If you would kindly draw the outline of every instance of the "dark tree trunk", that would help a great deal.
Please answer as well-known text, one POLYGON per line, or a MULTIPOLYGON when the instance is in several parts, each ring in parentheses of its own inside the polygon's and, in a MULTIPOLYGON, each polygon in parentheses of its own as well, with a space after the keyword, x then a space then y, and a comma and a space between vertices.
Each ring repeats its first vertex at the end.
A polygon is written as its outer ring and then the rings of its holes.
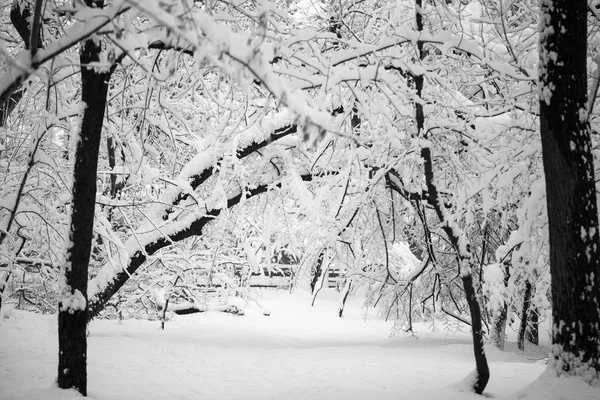
MULTIPOLYGON (((321 264, 321 272, 318 281, 317 281, 312 295, 312 299, 311 306, 314 306, 318 293, 319 293, 325 284, 325 282, 328 278, 329 272, 329 264, 327 264, 324 269, 321 264)), ((323 257, 324 259, 324 253, 321 253, 323 257)))
POLYGON ((506 302, 501 309, 497 311, 496 315, 492 315, 491 327, 490 340, 494 346, 503 351, 505 348, 506 324, 507 320, 507 314, 508 308, 506 302))
POLYGON ((4 104, 0 105, 0 127, 5 126, 9 115, 11 114, 18 104, 22 98, 24 94, 24 89, 21 89, 13 93, 12 93, 4 104))
POLYGON ((87 297, 88 267, 93 237, 93 229, 96 189, 97 164, 110 72, 98 73, 92 68, 87 68, 88 63, 98 61, 101 48, 94 40, 87 40, 81 46, 80 53, 82 88, 82 100, 86 105, 82 119, 80 136, 75 151, 75 161, 73 179, 73 192, 70 234, 67 246, 67 258, 63 267, 64 279, 59 306, 59 341, 58 386, 63 389, 75 388, 83 395, 87 395, 87 370, 86 366, 87 350, 86 328, 87 324, 87 297), (83 304, 78 300, 84 298, 83 304))
MULTIPOLYGON (((482 325, 482 314, 473 283, 473 270, 476 266, 470 250, 470 245, 465 237, 458 237, 457 229, 450 226, 451 221, 447 220, 447 216, 444 203, 440 196, 434 181, 434 175, 431 151, 429 147, 422 147, 420 156, 423 160, 425 177, 428 194, 428 202, 434 209, 450 242, 458 254, 460 274, 471 316, 473 347, 476 366, 476 375, 472 385, 473 391, 479 395, 483 392, 489 380, 490 372, 484 348, 482 325), (464 243, 461 247, 461 238, 464 243)), ((423 128, 425 120, 422 102, 415 102, 417 131, 427 139, 427 135, 423 128)), ((423 31, 422 10, 422 0, 416 0, 416 22, 418 31, 423 31)), ((414 76, 417 97, 421 98, 424 80, 422 75, 414 76)), ((423 59, 423 43, 418 41, 417 46, 419 57, 423 59)))
POLYGON ((31 21, 33 13, 31 9, 32 3, 14 0, 11 6, 10 16, 11 22, 21 38, 23 40, 25 49, 30 49, 31 25, 31 21))
POLYGON ((539 316, 537 308, 530 308, 528 315, 529 324, 528 322, 525 334, 525 339, 531 343, 537 345, 539 344, 539 316))
MULTIPOLYGON (((113 138, 109 137, 106 140, 107 153, 110 172, 109 177, 109 193, 111 199, 116 199, 118 190, 117 185, 117 175, 115 174, 114 167, 116 166, 116 162, 114 142, 113 138)), ((107 211, 107 217, 108 221, 112 221, 112 214, 113 208, 109 207, 107 211)))
POLYGON ((322 266, 324 254, 324 251, 321 251, 316 261, 316 263, 313 270, 313 274, 312 279, 310 285, 311 289, 311 293, 315 294, 314 293, 318 282, 321 277, 322 273, 322 266))
POLYGON ((7 288, 9 279, 11 275, 11 271, 9 270, 10 271, 5 271, 1 273, 0 274, 0 312, 2 308, 2 302, 3 294, 6 289, 7 288))
MULTIPOLYGON (((506 327, 508 311, 508 304, 505 298, 504 300, 504 304, 500 310, 494 315, 492 315, 492 323, 490 340, 498 349, 503 350, 505 349, 505 345, 506 327)), ((507 290, 510 278, 510 261, 505 260, 504 265, 504 278, 503 283, 506 291, 507 290)))
POLYGON ((340 305, 338 311, 338 315, 340 318, 342 317, 346 302, 352 287, 352 279, 347 277, 347 281, 342 292, 342 297, 340 305))
MULTIPOLYGON (((450 225, 451 222, 445 218, 447 214, 442 210, 443 204, 439 196, 434 180, 433 166, 431 152, 427 146, 421 149, 421 156, 424 162, 424 166, 426 183, 429 194, 428 201, 435 211, 442 225, 442 228, 457 253, 459 262, 460 274, 471 316, 472 326, 473 347, 476 364, 476 376, 472 387, 476 394, 481 394, 485 388, 489 380, 490 372, 484 348, 482 325, 482 315, 481 310, 473 283, 473 271, 476 266, 472 254, 469 249, 470 245, 465 237, 459 237, 455 228, 450 225), (463 243, 461 247, 461 240, 463 243)), ((417 113, 417 122, 419 122, 419 113, 417 113)), ((420 103, 415 106, 421 108, 420 103)), ((421 109, 421 119, 423 114, 421 109)))
POLYGON ((470 267, 466 267, 471 269, 470 274, 465 271, 461 271, 463 286, 469 307, 471 318, 471 324, 473 343, 473 348, 476 365, 476 376, 472 386, 474 392, 478 394, 482 394, 490 378, 490 372, 484 348, 484 342, 483 340, 481 310, 473 283, 473 278, 472 273, 473 263, 470 267))
MULTIPOLYGON (((11 22, 23 41, 26 51, 30 48, 29 41, 30 43, 31 30, 30 21, 32 17, 32 12, 30 8, 32 4, 25 2, 14 0, 11 7, 10 16, 11 22)), ((24 88, 21 88, 10 95, 6 102, 0 105, 0 127, 5 126, 8 117, 16 107, 24 95, 24 88)))
POLYGON ((600 247, 597 204, 589 121, 587 115, 587 1, 549 0, 540 3, 540 122, 549 225, 550 265, 552 280, 553 347, 551 358, 558 373, 563 374, 586 376, 586 380, 600 379, 600 247))
POLYGON ((531 299, 532 293, 532 286, 529 280, 527 280, 525 286, 525 290, 522 310, 521 315, 521 322, 518 334, 517 342, 519 350, 524 351, 524 346, 525 334, 527 329, 528 319, 528 313, 530 306, 531 299))

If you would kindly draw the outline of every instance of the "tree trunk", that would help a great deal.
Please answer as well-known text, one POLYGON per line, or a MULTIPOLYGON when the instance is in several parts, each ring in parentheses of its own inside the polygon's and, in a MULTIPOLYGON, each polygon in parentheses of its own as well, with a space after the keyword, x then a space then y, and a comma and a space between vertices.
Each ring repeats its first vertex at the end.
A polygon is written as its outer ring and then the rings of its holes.
MULTIPOLYGON (((421 157, 423 161, 426 184, 429 195, 428 202, 434 209, 441 223, 441 226, 453 247, 456 251, 459 262, 459 270, 471 316, 474 357, 476 362, 476 377, 472 384, 472 388, 477 394, 481 394, 489 381, 490 373, 484 348, 482 325, 482 314, 473 283, 473 270, 476 266, 470 248, 470 243, 456 223, 451 220, 440 199, 438 191, 434 181, 433 163, 430 148, 424 146, 421 150, 421 157)), ((417 123, 421 132, 423 121, 419 125, 420 118, 423 118, 423 110, 417 114, 417 123)), ((417 109, 422 108, 421 104, 416 104, 417 109)))
MULTIPOLYGON (((470 250, 470 244, 465 235, 451 219, 444 207, 444 202, 440 197, 434 181, 434 173, 430 147, 422 147, 420 156, 423 160, 425 179, 428 192, 428 202, 434 209, 450 242, 457 253, 459 264, 459 270, 471 316, 474 357, 476 362, 476 375, 471 387, 475 393, 481 394, 487 385, 490 376, 490 372, 484 348, 482 328, 482 317, 481 310, 473 283, 473 270, 475 266, 474 260, 470 250)), ((422 134, 427 140, 427 132, 423 132, 425 117, 422 103, 416 100, 415 105, 417 130, 418 134, 422 134)), ((422 0, 416 0, 416 22, 418 31, 423 31, 422 10, 422 0)), ((414 76, 417 97, 421 98, 424 80, 423 74, 414 76)), ((418 41, 417 46, 420 59, 423 59, 423 43, 418 41)))
POLYGON ((342 296, 340 304, 338 308, 338 315, 340 318, 342 317, 346 302, 352 287, 352 278, 347 278, 347 281, 342 292, 342 296))
POLYGON ((109 176, 110 186, 109 191, 111 199, 115 199, 117 194, 117 177, 115 173, 114 174, 114 169, 116 165, 115 149, 114 140, 110 137, 106 138, 107 156, 108 154, 109 169, 113 172, 109 176))
MULTIPOLYGON (((490 341, 499 349, 503 351, 505 347, 506 327, 508 311, 508 303, 505 295, 504 304, 497 314, 492 316, 492 323, 490 341)), ((510 277, 510 269, 511 261, 505 260, 503 265, 504 267, 504 279, 503 281, 505 293, 508 289, 510 277)))
POLYGON ((321 272, 318 281, 317 281, 312 295, 312 299, 311 306, 314 306, 316 299, 317 296, 320 291, 323 287, 325 283, 325 281, 328 279, 329 267, 330 264, 328 262, 324 268, 323 268, 321 264, 324 260, 325 254, 321 253, 323 255, 322 259, 320 256, 321 261, 320 265, 321 265, 321 269, 320 267, 321 272))
POLYGON ((3 295, 8 285, 8 282, 11 275, 11 270, 6 270, 8 271, 4 271, 0 272, 0 317, 1 315, 2 305, 3 295))
POLYGON ((598 216, 593 160, 587 106, 587 1, 547 0, 541 2, 540 35, 540 120, 544 170, 546 183, 550 254, 550 266, 552 281, 553 346, 551 359, 557 373, 580 376, 590 383, 600 384, 600 248, 598 216))
POLYGON ((484 344, 482 330, 482 326, 481 309, 477 299, 476 293, 473 284, 472 269, 473 265, 470 265, 466 271, 461 269, 461 273, 463 286, 469 307, 471 316, 473 344, 473 348, 476 365, 476 376, 472 386, 475 393, 482 394, 489 380, 490 372, 484 348, 484 344))
POLYGON ((87 371, 86 367, 87 349, 86 329, 87 325, 87 297, 88 267, 93 237, 93 229, 96 189, 97 164, 110 72, 96 72, 94 68, 87 68, 88 63, 98 61, 101 48, 99 43, 92 39, 84 42, 80 49, 82 89, 82 101, 85 105, 79 136, 75 151, 75 161, 73 177, 73 188, 72 209, 65 264, 61 268, 58 332, 59 341, 58 386, 63 389, 76 388, 83 396, 87 395, 87 371))
MULTIPOLYGON (((32 4, 25 2, 14 0, 11 7, 10 16, 11 22, 23 40, 24 46, 27 51, 30 47, 29 42, 30 42, 31 30, 30 21, 32 17, 32 13, 30 8, 32 4)), ((16 107, 21 100, 25 92, 25 88, 20 88, 20 89, 12 93, 6 101, 6 102, 0 105, 0 127, 5 126, 8 117, 16 107)))
POLYGON ((324 251, 321 251, 317 259, 315 266, 313 270, 313 276, 310 285, 311 289, 311 293, 314 294, 315 291, 320 278, 321 278, 322 272, 322 266, 324 255, 324 251))
POLYGON ((496 347, 500 350, 504 351, 505 347, 506 326, 507 318, 507 306, 506 301, 504 305, 500 310, 498 310, 497 314, 492 316, 491 328, 490 337, 490 342, 496 347))
MULTIPOLYGON (((107 136, 106 140, 106 144, 108 160, 110 173, 109 176, 109 194, 111 199, 116 199, 118 190, 117 185, 117 176, 115 172, 116 161, 115 152, 115 147, 113 138, 107 136)), ((108 207, 106 213, 108 221, 112 222, 113 207, 108 207)))
POLYGON ((525 286, 525 290, 522 310, 521 315, 521 322, 518 334, 518 338, 517 342, 519 350, 524 351, 524 346, 525 334, 527 329, 528 319, 527 317, 530 306, 532 291, 532 286, 529 280, 527 280, 525 286))
POLYGON ((529 322, 526 329, 525 336, 526 340, 535 345, 539 345, 539 316, 537 308, 531 308, 529 311, 529 317, 528 315, 529 322))

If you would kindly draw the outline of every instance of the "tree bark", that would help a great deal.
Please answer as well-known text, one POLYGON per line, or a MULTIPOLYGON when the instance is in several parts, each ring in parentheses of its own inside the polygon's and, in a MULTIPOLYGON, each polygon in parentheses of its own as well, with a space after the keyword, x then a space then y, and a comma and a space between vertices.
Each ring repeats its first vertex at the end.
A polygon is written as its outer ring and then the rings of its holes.
MULTIPOLYGON (((23 41, 25 49, 29 51, 30 45, 31 27, 29 22, 32 16, 30 8, 32 4, 25 2, 14 0, 11 7, 10 16, 11 22, 23 41)), ((10 94, 5 103, 0 104, 0 127, 5 126, 8 117, 16 107, 23 97, 25 89, 23 88, 10 94)))
MULTIPOLYGON (((508 313, 508 303, 505 294, 504 304, 500 310, 496 314, 492 316, 490 340, 497 348, 503 351, 505 348, 506 326, 508 313)), ((504 279, 503 281, 505 293, 508 289, 510 274, 510 261, 505 260, 504 265, 504 279)))
POLYGON ((539 345, 539 316, 537 308, 534 307, 529 309, 528 318, 529 322, 526 327, 525 338, 527 340, 532 344, 539 345))
POLYGON ((524 351, 524 344, 526 329, 527 329, 528 313, 530 306, 532 291, 532 286, 529 280, 527 280, 525 286, 525 290, 522 310, 521 315, 521 322, 518 334, 518 338, 517 342, 519 350, 524 351))
POLYGON ((473 343, 473 348, 476 365, 476 377, 472 384, 473 391, 478 394, 482 394, 490 378, 490 372, 484 348, 482 329, 481 309, 478 302, 473 282, 472 269, 473 263, 467 269, 461 266, 461 277, 471 316, 471 323, 473 343))
POLYGON ((550 266, 552 281, 553 346, 551 360, 558 374, 578 375, 593 384, 600 385, 600 247, 597 203, 589 121, 587 113, 587 1, 545 0, 540 3, 540 122, 549 226, 550 266))
POLYGON ((93 237, 93 230, 96 190, 97 164, 110 72, 98 72, 93 68, 88 68, 88 64, 99 60, 101 49, 100 44, 93 40, 87 40, 81 45, 80 54, 82 89, 82 101, 85 106, 82 119, 81 128, 75 151, 75 161, 73 177, 72 204, 70 231, 65 263, 62 268, 61 296, 59 302, 58 333, 59 343, 58 377, 57 382, 59 387, 64 389, 75 388, 83 395, 87 396, 87 339, 86 335, 87 319, 87 298, 88 268, 93 237))
POLYGON ((317 287, 317 284, 322 274, 322 266, 324 254, 324 250, 322 251, 321 251, 316 261, 315 265, 313 269, 313 274, 312 279, 310 285, 311 289, 311 293, 314 294, 317 287))
POLYGON ((503 351, 505 348, 506 324, 507 320, 507 304, 505 303, 503 307, 499 310, 497 314, 492 316, 491 326, 490 341, 494 346, 503 351))
POLYGON ((319 258, 322 261, 319 263, 320 267, 320 273, 319 278, 316 284, 312 293, 312 299, 311 306, 314 306, 317 296, 325 284, 325 281, 328 279, 330 263, 325 260, 325 254, 323 249, 319 258), (323 263, 324 261, 326 264, 323 268, 323 263))
POLYGON ((3 294, 6 289, 7 288, 9 279, 11 275, 11 270, 6 270, 8 271, 4 271, 0 272, 0 311, 1 313, 2 306, 3 294))
POLYGON ((352 286, 352 278, 347 278, 346 277, 347 281, 342 292, 342 296, 340 304, 338 308, 338 316, 341 318, 343 315, 343 310, 344 312, 346 302, 351 290, 352 286))
POLYGON ((107 153, 108 157, 109 167, 112 172, 109 177, 110 185, 109 193, 111 199, 115 199, 117 195, 118 190, 117 185, 117 177, 114 171, 116 164, 115 147, 113 138, 109 137, 106 140, 107 153))

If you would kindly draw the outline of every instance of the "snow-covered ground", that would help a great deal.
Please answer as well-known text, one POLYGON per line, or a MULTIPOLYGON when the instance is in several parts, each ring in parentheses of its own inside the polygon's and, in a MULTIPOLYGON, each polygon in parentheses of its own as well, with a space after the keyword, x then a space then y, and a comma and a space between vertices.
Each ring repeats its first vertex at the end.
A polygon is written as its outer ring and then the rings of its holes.
MULTIPOLYGON (((263 302, 271 311, 271 316, 264 316, 258 308, 248 307, 245 317, 216 312, 174 317, 162 331, 158 321, 128 320, 124 322, 100 320, 90 323, 88 362, 89 397, 96 400, 200 399, 277 399, 344 400, 361 399, 430 399, 443 400, 474 399, 482 397, 462 390, 460 383, 474 368, 469 330, 452 334, 442 331, 432 331, 424 325, 417 325, 416 336, 389 337, 393 325, 365 312, 358 300, 352 299, 342 320, 335 316, 339 293, 325 290, 311 309, 309 294, 262 290, 263 302)), ((45 316, 13 310, 0 323, 0 399, 79 399, 77 392, 58 390, 53 384, 57 362, 57 325, 55 316, 45 316)), ((484 395, 494 398, 600 400, 600 391, 574 379, 558 379, 547 373, 539 378, 547 366, 535 347, 521 355, 510 342, 509 351, 503 352, 487 348, 492 377, 484 395)))

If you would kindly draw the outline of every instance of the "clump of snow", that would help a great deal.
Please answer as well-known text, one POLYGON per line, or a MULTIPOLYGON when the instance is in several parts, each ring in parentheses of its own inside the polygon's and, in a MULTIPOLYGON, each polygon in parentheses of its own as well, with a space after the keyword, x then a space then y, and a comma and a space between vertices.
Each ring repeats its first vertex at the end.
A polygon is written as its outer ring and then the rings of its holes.
POLYGON ((260 267, 260 262, 257 257, 253 248, 249 242, 244 242, 243 247, 244 253, 246 256, 246 258, 250 267, 253 272, 258 272, 262 270, 261 265, 260 267))
POLYGON ((77 311, 85 310, 86 304, 86 300, 82 293, 76 289, 71 292, 67 290, 62 292, 59 301, 60 307, 60 311, 66 311, 70 313, 77 311))
POLYGON ((496 263, 485 266, 484 271, 484 280, 491 284, 500 283, 504 281, 505 274, 503 268, 503 266, 499 263, 496 263))
POLYGON ((397 278, 408 280, 413 280, 417 274, 421 272, 423 262, 416 257, 412 252, 407 242, 401 241, 393 244, 390 248, 390 261, 393 266, 396 273, 400 275, 397 278))
POLYGON ((473 369, 469 374, 454 386, 458 391, 463 392, 473 392, 473 388, 474 384, 477 380, 478 376, 477 370, 473 369))
POLYGON ((506 288, 504 284, 505 274, 504 266, 500 263, 496 263, 485 266, 483 271, 484 275, 484 281, 483 288, 489 299, 487 303, 487 307, 490 312, 495 313, 502 309, 505 303, 505 296, 506 288))
POLYGON ((164 297, 164 292, 165 291, 156 289, 151 291, 151 293, 154 299, 155 303, 159 309, 164 309, 166 302, 165 295, 164 297))

